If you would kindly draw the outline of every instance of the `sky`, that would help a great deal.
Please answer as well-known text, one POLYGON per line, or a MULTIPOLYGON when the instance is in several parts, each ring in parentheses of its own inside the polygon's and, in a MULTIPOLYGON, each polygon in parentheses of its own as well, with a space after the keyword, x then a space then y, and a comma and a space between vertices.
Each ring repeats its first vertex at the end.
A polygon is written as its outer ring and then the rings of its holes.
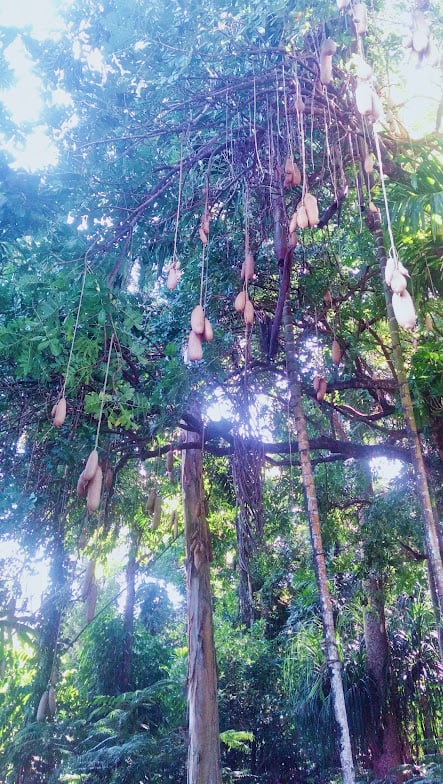
MULTIPOLYGON (((9 62, 16 72, 16 84, 8 90, 0 90, 0 96, 16 123, 30 123, 33 127, 28 131, 26 143, 19 149, 13 142, 2 140, 0 128, 0 142, 15 158, 15 168, 23 168, 29 171, 36 171, 57 163, 57 151, 50 141, 41 117, 43 107, 39 92, 39 80, 32 72, 32 65, 25 52, 23 45, 18 38, 6 52, 9 62)), ((399 73, 399 79, 394 77, 391 82, 391 93, 395 102, 401 103, 400 118, 410 134, 417 138, 433 131, 435 113, 441 96, 441 90, 439 69, 435 66, 424 64, 418 68, 406 58, 404 66, 399 73)), ((68 7, 72 0, 0 0, 0 26, 15 26, 20 29, 27 28, 38 39, 56 35, 63 29, 63 21, 58 12, 68 7)), ((402 23, 406 31, 409 14, 405 13, 402 23)), ((396 20, 390 19, 389 12, 385 22, 392 26, 396 20)), ((405 11, 410 7, 405 2, 405 11)), ((59 96, 59 100, 64 100, 64 96, 59 96)))
MULTIPOLYGON (((5 51, 8 62, 15 72, 16 81, 12 88, 0 91, 0 98, 10 112, 15 123, 30 123, 32 128, 27 135, 26 143, 20 148, 13 143, 3 141, 3 145, 13 156, 16 162, 15 167, 34 171, 57 163, 57 151, 50 141, 41 118, 43 106, 39 93, 40 81, 32 71, 32 64, 26 52, 23 44, 18 37, 5 51)), ((63 27, 63 20, 58 14, 58 9, 67 5, 67 0, 63 3, 58 0, 0 0, 0 26, 31 30, 33 36, 38 39, 55 36, 63 27)))

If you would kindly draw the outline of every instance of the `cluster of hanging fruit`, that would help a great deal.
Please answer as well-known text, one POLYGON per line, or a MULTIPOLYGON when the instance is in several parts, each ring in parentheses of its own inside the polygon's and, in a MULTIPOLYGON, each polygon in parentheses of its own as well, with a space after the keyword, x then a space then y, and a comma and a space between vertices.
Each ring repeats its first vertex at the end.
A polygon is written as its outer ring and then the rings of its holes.
MULTIPOLYGON (((103 467, 99 464, 98 454, 97 449, 93 449, 90 454, 87 460, 84 468, 79 477, 77 484, 77 495, 81 498, 86 498, 87 511, 91 513, 98 509, 100 502, 102 488, 104 475, 103 467)), ((113 478, 111 469, 105 466, 105 488, 108 489, 112 484, 113 478)))
MULTIPOLYGON (((353 54, 352 63, 355 68, 356 76, 355 101, 357 109, 361 115, 375 122, 383 118, 383 107, 380 99, 374 88, 373 79, 373 72, 371 67, 360 54, 353 54)), ((322 43, 320 51, 320 79, 323 85, 328 85, 332 79, 332 57, 337 49, 336 44, 332 39, 326 38, 322 43)), ((354 3, 350 12, 359 43, 368 30, 368 10, 365 3, 354 3)), ((337 0, 337 5, 340 11, 344 11, 350 4, 350 0, 337 0)))
POLYGON ((46 717, 54 717, 56 710, 56 692, 55 687, 57 676, 56 668, 53 666, 47 688, 44 691, 40 699, 36 715, 36 721, 41 722, 45 721, 46 717))
POLYGON ((158 529, 161 521, 162 507, 162 498, 158 492, 156 488, 152 488, 149 492, 146 502, 145 509, 146 513, 152 517, 152 528, 154 531, 158 529))
MULTIPOLYGON (((320 373, 316 373, 313 378, 313 387, 316 397, 319 402, 323 401, 324 398, 327 391, 327 379, 320 373)), ((331 356, 333 364, 337 366, 340 364, 343 354, 342 348, 336 337, 334 337, 331 347, 331 356)))
POLYGON ((166 284, 167 288, 171 291, 175 289, 182 276, 183 272, 180 268, 180 262, 176 259, 169 265, 166 284))
POLYGON ((306 191, 297 205, 294 213, 289 224, 289 233, 291 238, 295 233, 297 228, 301 229, 305 229, 309 227, 314 227, 318 224, 319 218, 319 211, 316 197, 307 191, 306 191))
MULTIPOLYGON (((193 308, 191 315, 191 330, 188 336, 187 353, 187 357, 188 361, 198 361, 202 359, 203 351, 202 346, 203 342, 210 342, 213 338, 213 329, 211 324, 207 317, 201 304, 193 308)), ((204 248, 208 242, 210 218, 206 210, 202 217, 199 229, 199 236, 204 248)))
POLYGON ((414 329, 416 321, 416 315, 413 301, 407 289, 407 277, 409 277, 409 273, 400 260, 395 250, 391 250, 386 263, 385 272, 385 282, 391 289, 392 293, 392 305, 395 317, 398 323, 402 328, 410 330, 414 329))
POLYGON ((249 297, 248 288, 248 283, 254 278, 255 270, 255 262, 253 254, 248 250, 246 250, 244 259, 242 263, 241 272, 241 277, 245 286, 237 295, 234 303, 234 307, 237 312, 242 314, 244 322, 247 326, 253 326, 255 314, 253 304, 249 297))
POLYGON ((202 359, 202 346, 203 342, 210 342, 213 338, 213 330, 210 322, 206 316, 202 305, 197 305, 192 311, 190 320, 191 326, 191 330, 188 337, 187 354, 188 361, 198 361, 202 359))
POLYGON ((411 49, 411 56, 417 60, 419 64, 425 60, 432 65, 438 64, 439 59, 439 55, 431 36, 429 23, 425 15, 421 9, 415 9, 412 15, 411 33, 404 41, 404 45, 406 49, 411 49))

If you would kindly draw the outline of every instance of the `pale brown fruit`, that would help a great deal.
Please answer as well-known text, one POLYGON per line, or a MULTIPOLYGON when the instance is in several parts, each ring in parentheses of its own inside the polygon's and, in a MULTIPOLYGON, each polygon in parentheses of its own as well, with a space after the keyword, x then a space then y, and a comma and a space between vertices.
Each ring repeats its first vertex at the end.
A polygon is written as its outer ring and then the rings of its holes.
POLYGON ((401 294, 394 293, 392 296, 392 305, 395 317, 400 327, 409 330, 413 330, 416 322, 416 315, 414 305, 411 297, 408 291, 406 290, 401 294))
POLYGON ((187 355, 189 361, 200 361, 203 355, 202 344, 202 336, 191 330, 189 334, 188 339, 187 355))
POLYGON ((202 227, 201 225, 199 228, 198 234, 199 232, 199 237, 203 245, 205 246, 208 244, 208 240, 207 236, 202 227))
POLYGON ((427 330, 427 331, 431 332, 434 330, 434 326, 432 318, 430 315, 431 314, 427 314, 425 318, 425 326, 427 330))
POLYGON ((317 393, 319 389, 321 378, 322 380, 322 376, 318 374, 314 374, 312 382, 314 391, 317 393))
POLYGON ((56 712, 56 695, 54 686, 51 684, 48 689, 48 712, 50 716, 54 716, 56 712))
POLYGON ((407 281, 404 275, 403 275, 397 270, 395 270, 392 275, 391 279, 390 286, 393 292, 397 294, 402 294, 406 289, 407 285, 407 281))
POLYGON ((45 720, 48 710, 48 690, 46 689, 42 695, 39 702, 36 715, 36 722, 42 722, 45 720))
POLYGON ((298 238, 295 230, 290 233, 289 238, 289 247, 291 248, 295 248, 298 242, 298 238))
POLYGON ((174 530, 176 524, 177 518, 177 512, 176 510, 172 510, 170 514, 169 522, 169 526, 171 530, 174 530))
POLYGON ((254 322, 254 308, 252 303, 249 299, 246 301, 245 308, 243 314, 244 321, 246 325, 252 325, 254 322))
POLYGON ((209 234, 210 226, 210 218, 209 214, 205 212, 202 218, 201 222, 201 226, 205 234, 207 235, 209 234))
POLYGON ((333 364, 337 365, 340 364, 342 353, 341 347, 338 341, 334 338, 333 343, 332 341, 331 352, 332 360, 333 364))
POLYGON ((206 317, 205 320, 203 335, 203 341, 207 342, 211 342, 213 338, 213 330, 212 326, 210 322, 206 317))
POLYGON ((299 168, 295 161, 289 156, 286 160, 285 165, 285 171, 286 177, 290 179, 289 185, 298 186, 301 182, 301 173, 299 168))
POLYGON ((304 205, 300 204, 297 208, 296 213, 296 219, 298 228, 303 229, 307 228, 309 225, 309 220, 308 215, 306 209, 304 205))
POLYGON ((174 290, 178 284, 179 278, 177 271, 174 267, 170 267, 167 278, 166 287, 167 285, 168 290, 174 290))
POLYGON ((312 227, 316 226, 319 220, 319 212, 317 200, 315 196, 307 192, 304 197, 304 205, 308 219, 309 226, 312 227))
POLYGON ((367 31, 368 19, 367 7, 365 3, 356 3, 353 8, 353 19, 357 35, 360 36, 364 35, 367 31))
POLYGON ((370 174, 372 174, 374 169, 374 162, 372 156, 369 154, 367 154, 364 160, 364 164, 363 165, 365 173, 370 174))
POLYGON ((248 281, 252 280, 254 276, 254 257, 252 253, 248 252, 245 256, 244 263, 243 261, 242 267, 241 276, 243 280, 248 281))
POLYGON ((372 115, 373 105, 373 91, 371 85, 366 81, 358 81, 355 91, 355 99, 357 108, 360 114, 364 116, 368 116, 372 115))
POLYGON ((146 512, 150 514, 152 514, 154 510, 156 497, 157 497, 157 492, 155 488, 154 488, 149 491, 146 503, 146 512))
POLYGON ((161 520, 162 504, 162 500, 161 496, 157 495, 155 500, 153 516, 152 523, 152 529, 155 531, 159 527, 161 520))
POLYGON ((174 451, 171 449, 169 449, 166 455, 166 471, 169 475, 173 470, 174 460, 174 451))
POLYGON ((289 226, 289 232, 290 236, 291 236, 296 233, 296 229, 298 228, 297 215, 297 209, 293 214, 289 226))
POLYGON ((429 43, 429 33, 424 29, 420 28, 413 31, 412 42, 412 46, 415 52, 419 54, 423 53, 428 49, 429 43))
POLYGON ((331 56, 335 54, 337 48, 337 44, 333 39, 329 38, 325 38, 322 42, 320 50, 320 56, 324 55, 331 56))
POLYGON ((204 331, 205 321, 205 316, 203 307, 201 305, 197 305, 193 310, 191 314, 191 328, 193 332, 199 335, 202 335, 204 331))
POLYGON ((323 378, 321 378, 320 381, 319 386, 316 397, 319 402, 323 400, 327 390, 327 381, 323 378))
POLYGON ((90 590, 91 586, 95 580, 95 560, 89 560, 86 566, 85 571, 83 578, 80 595, 83 600, 85 600, 90 590))
POLYGON ((333 300, 332 295, 329 289, 325 289, 324 293, 323 294, 323 301, 326 309, 330 308, 333 304, 333 300))
POLYGON ((87 509, 90 513, 94 512, 99 508, 101 493, 103 477, 102 467, 98 466, 93 478, 89 481, 87 489, 87 509))
POLYGON ((327 85, 331 82, 333 77, 332 62, 332 56, 322 55, 320 59, 320 80, 323 85, 327 85))
POLYGON ((392 256, 388 256, 385 267, 384 277, 387 285, 390 285, 393 275, 397 268, 397 264, 396 259, 392 256))
POLYGON ((384 114, 383 105, 381 100, 377 93, 373 89, 372 94, 372 98, 371 111, 370 115, 373 122, 376 122, 383 118, 384 114))
POLYGON ((85 467, 82 473, 85 481, 89 482, 94 476, 98 467, 98 453, 96 449, 93 449, 90 454, 86 462, 85 467))
POLYGON ((234 303, 234 307, 237 312, 239 312, 243 313, 243 312, 245 308, 247 295, 246 296, 246 291, 242 290, 237 295, 234 303))
POLYGON ((61 427, 65 421, 66 415, 66 407, 67 405, 66 400, 63 396, 57 404, 55 410, 54 414, 53 423, 55 427, 61 427))
POLYGON ((335 52, 337 47, 336 43, 330 38, 327 38, 323 40, 320 50, 320 81, 325 85, 329 84, 332 79, 333 74, 332 69, 332 56, 335 52))
POLYGON ((82 498, 86 498, 87 492, 88 481, 84 478, 84 473, 82 472, 79 477, 76 490, 78 497, 82 498))
POLYGON ((95 613, 97 600, 98 590, 95 581, 91 586, 90 590, 87 597, 86 614, 86 619, 87 623, 91 623, 95 617, 95 613))
POLYGON ((373 71, 371 66, 360 56, 354 55, 353 61, 355 65, 356 73, 357 78, 364 81, 371 79, 373 75, 373 71))

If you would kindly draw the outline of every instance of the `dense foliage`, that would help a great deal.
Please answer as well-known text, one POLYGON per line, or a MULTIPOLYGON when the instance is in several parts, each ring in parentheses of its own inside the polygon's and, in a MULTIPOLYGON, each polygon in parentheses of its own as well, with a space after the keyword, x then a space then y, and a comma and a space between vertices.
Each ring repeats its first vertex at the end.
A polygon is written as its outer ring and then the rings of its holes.
MULTIPOLYGON (((3 558, 0 585, 0 776, 5 782, 130 783, 187 780, 185 562, 180 487, 181 432, 199 429, 204 454, 205 488, 213 558, 211 565, 224 782, 322 784, 338 781, 339 759, 330 672, 323 642, 324 617, 305 510, 306 486, 301 479, 297 432, 288 385, 290 359, 283 330, 283 303, 289 303, 294 323, 297 370, 311 455, 353 753, 361 781, 382 777, 387 727, 402 771, 412 781, 441 781, 443 678, 438 604, 420 500, 416 495, 401 381, 371 216, 382 214, 386 248, 393 241, 407 269, 418 318, 414 331, 400 330, 400 342, 436 517, 441 516, 441 459, 443 454, 442 139, 438 128, 421 141, 408 138, 388 93, 389 80, 399 79, 409 56, 392 17, 403 5, 374 3, 364 44, 386 112, 376 128, 356 110, 355 88, 362 45, 349 12, 329 3, 192 1, 93 0, 71 3, 62 35, 39 41, 28 31, 0 30, 2 50, 19 34, 43 83, 44 121, 59 152, 58 164, 36 175, 15 169, 2 153, 0 213, 0 536, 21 550, 3 558), (97 446, 105 480, 98 509, 87 510, 75 487, 91 450, 97 446), (213 326, 214 339, 204 343, 202 361, 189 361, 190 314, 199 303, 213 326), (319 201, 320 223, 289 237, 288 224, 307 186, 319 201), (29 604, 24 582, 37 557, 49 563, 49 583, 38 608, 29 604), (325 36, 336 40, 332 82, 324 86, 319 79, 319 53, 325 36), (254 304, 254 324, 246 324, 232 303, 242 289, 254 304), (302 184, 284 187, 286 159, 298 161, 302 184), (55 428, 51 408, 65 395, 67 419, 55 428), (254 256, 254 272, 244 288, 240 269, 248 252, 254 256), (173 265, 183 273, 175 289, 166 285, 173 265), (312 386, 316 375, 327 382, 323 396, 312 386), (372 174, 363 166, 369 154, 375 165, 372 174), (386 75, 386 57, 398 64, 386 75)), ((423 4, 436 46, 442 35, 438 2, 423 4)), ((26 133, 1 109, 2 136, 10 139, 26 133)), ((418 2, 406 24, 417 24, 418 2)), ((416 68, 428 68, 426 52, 416 68)))

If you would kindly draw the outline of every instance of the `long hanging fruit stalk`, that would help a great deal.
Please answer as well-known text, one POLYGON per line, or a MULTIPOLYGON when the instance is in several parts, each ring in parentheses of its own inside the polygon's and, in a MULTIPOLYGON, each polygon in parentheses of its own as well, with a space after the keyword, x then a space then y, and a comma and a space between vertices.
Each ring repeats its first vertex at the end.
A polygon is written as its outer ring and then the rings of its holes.
POLYGON ((336 641, 332 605, 329 589, 321 531, 317 497, 310 456, 310 449, 306 425, 306 421, 301 402, 301 383, 298 376, 296 361, 293 320, 290 302, 288 296, 285 301, 283 317, 284 327, 286 360, 290 400, 290 404, 294 417, 309 526, 317 584, 319 592, 327 663, 330 672, 334 711, 337 724, 339 728, 340 746, 340 758, 344 784, 355 784, 355 775, 349 728, 341 672, 341 664, 336 641))
MULTIPOLYGON (((398 326, 391 303, 391 297, 385 282, 385 270, 387 259, 379 213, 368 213, 368 220, 369 227, 375 238, 378 258, 384 289, 392 347, 392 360, 397 378, 403 415, 405 421, 415 478, 417 493, 423 517, 424 533, 430 573, 438 605, 435 609, 436 613, 437 629, 443 620, 443 568, 438 539, 437 526, 434 516, 425 467, 414 414, 410 390, 404 365, 403 353, 400 342, 398 326)), ((441 657, 443 663, 443 650, 441 650, 441 657)), ((439 636, 441 648, 441 634, 439 636)))

